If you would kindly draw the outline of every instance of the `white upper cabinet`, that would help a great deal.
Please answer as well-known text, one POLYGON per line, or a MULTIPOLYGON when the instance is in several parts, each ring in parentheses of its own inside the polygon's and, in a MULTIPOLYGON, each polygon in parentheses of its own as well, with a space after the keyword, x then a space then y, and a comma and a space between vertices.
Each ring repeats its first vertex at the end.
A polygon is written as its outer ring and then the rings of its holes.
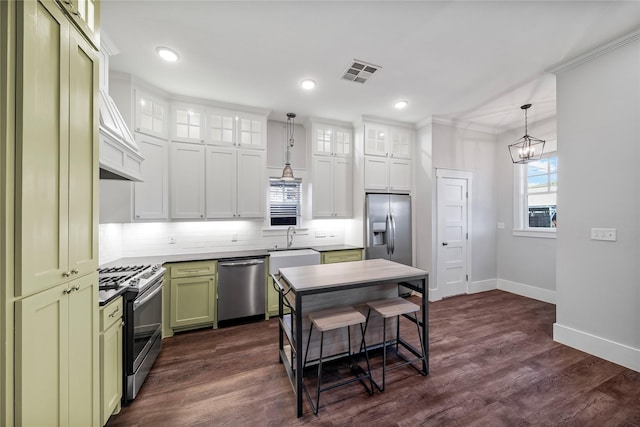
POLYGON ((388 145, 389 135, 388 126, 376 124, 371 124, 367 123, 365 126, 365 135, 364 152, 366 155, 370 155, 388 157, 389 151, 388 145))
POLYGON ((204 119, 205 113, 203 108, 198 106, 186 104, 180 104, 174 103, 172 106, 172 126, 171 139, 175 141, 197 143, 204 143, 204 119))
POLYGON ((207 122, 206 126, 207 132, 204 138, 208 144, 226 146, 236 146, 238 141, 237 134, 237 126, 238 118, 235 112, 215 109, 207 109, 206 114, 207 122))
POLYGON ((313 154, 318 155, 344 157, 352 157, 353 153, 353 133, 351 129, 330 125, 312 123, 311 130, 313 149, 313 154))
POLYGON ((265 152, 254 150, 247 150, 219 147, 206 147, 206 217, 210 219, 217 219, 260 218, 264 217, 265 195, 266 180, 265 176, 266 164, 265 152))
POLYGON ((237 119, 238 125, 238 141, 237 146, 242 148, 255 149, 264 149, 266 145, 266 117, 260 115, 245 113, 238 113, 237 119))
POLYGON ((168 127, 169 108, 168 103, 160 98, 144 92, 139 89, 135 89, 135 131, 163 139, 167 139, 168 127))
POLYGON ((167 220, 169 216, 168 211, 169 189, 169 150, 167 141, 138 133, 136 133, 136 141, 145 159, 141 166, 141 173, 143 181, 134 183, 134 220, 167 220))
POLYGON ((337 157, 331 158, 324 156, 313 156, 313 173, 312 214, 314 218, 348 218, 353 216, 353 188, 352 181, 353 168, 351 159, 337 157))
POLYGON ((171 169, 170 173, 171 191, 171 219, 203 219, 205 214, 205 161, 204 154, 205 150, 205 146, 175 142, 171 142, 171 169))
POLYGON ((411 192, 411 156, 413 148, 413 130, 407 127, 375 123, 365 123, 364 128, 364 184, 365 190, 396 192, 411 192))
POLYGON ((390 157, 397 158, 410 159, 412 146, 413 132, 412 130, 399 127, 390 127, 389 131, 390 137, 390 157))

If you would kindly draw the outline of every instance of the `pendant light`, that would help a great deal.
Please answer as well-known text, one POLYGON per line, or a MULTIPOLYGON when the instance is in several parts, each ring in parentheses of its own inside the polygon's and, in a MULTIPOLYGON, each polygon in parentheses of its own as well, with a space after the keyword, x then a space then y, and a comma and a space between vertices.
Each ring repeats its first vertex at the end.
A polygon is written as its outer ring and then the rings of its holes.
POLYGON ((534 160, 539 160, 543 152, 545 141, 533 137, 528 135, 527 122, 527 111, 531 106, 531 104, 525 104, 520 107, 525 112, 525 135, 509 146, 510 155, 514 164, 524 164, 534 160))
POLYGON ((292 169, 290 163, 290 148, 292 148, 294 144, 294 127, 295 125, 294 120, 297 114, 293 113, 287 113, 286 132, 287 136, 286 155, 286 162, 280 179, 286 181, 291 181, 295 180, 292 169))

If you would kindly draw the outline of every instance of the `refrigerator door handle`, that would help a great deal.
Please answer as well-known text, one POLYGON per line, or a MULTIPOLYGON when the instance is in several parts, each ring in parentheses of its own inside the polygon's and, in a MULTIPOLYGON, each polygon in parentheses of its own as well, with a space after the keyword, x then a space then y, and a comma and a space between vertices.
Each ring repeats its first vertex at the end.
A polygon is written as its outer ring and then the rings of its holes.
POLYGON ((392 213, 390 214, 391 224, 391 228, 393 232, 392 235, 392 239, 391 254, 393 254, 395 250, 396 227, 395 219, 394 218, 392 213))
POLYGON ((388 255, 391 254, 391 244, 392 240, 391 231, 391 218, 390 213, 387 212, 386 217, 386 225, 387 235, 386 250, 388 255))

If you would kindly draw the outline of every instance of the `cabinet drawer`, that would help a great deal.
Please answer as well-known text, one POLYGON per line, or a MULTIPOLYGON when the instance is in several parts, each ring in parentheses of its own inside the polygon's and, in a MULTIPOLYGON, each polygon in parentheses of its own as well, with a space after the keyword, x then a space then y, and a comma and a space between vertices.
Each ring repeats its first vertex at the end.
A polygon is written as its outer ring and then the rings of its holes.
POLYGON ((114 300, 100 309, 100 331, 103 332, 108 329, 111 325, 115 323, 121 319, 123 315, 123 297, 119 297, 114 300))
POLYGON ((322 254, 322 263, 325 264, 333 263, 354 261, 358 261, 362 260, 362 250, 358 249, 348 250, 338 251, 326 252, 322 254))
POLYGON ((196 262, 176 263, 170 265, 171 274, 171 278, 175 278, 192 277, 208 275, 215 275, 217 263, 216 261, 198 261, 196 262))

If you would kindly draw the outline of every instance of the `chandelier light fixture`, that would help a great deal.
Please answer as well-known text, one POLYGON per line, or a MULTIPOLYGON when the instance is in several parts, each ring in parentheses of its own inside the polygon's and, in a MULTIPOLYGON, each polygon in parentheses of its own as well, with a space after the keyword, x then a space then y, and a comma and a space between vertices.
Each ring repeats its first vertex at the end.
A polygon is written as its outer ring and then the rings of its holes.
POLYGON ((287 113, 286 132, 287 137, 286 148, 286 162, 280 179, 286 181, 291 181, 295 180, 292 169, 290 163, 290 150, 294 145, 294 127, 295 125, 294 120, 297 114, 293 113, 287 113))
POLYGON ((513 164, 524 164, 534 160, 539 160, 543 152, 545 141, 528 135, 527 122, 527 111, 531 106, 531 104, 525 104, 520 107, 525 112, 525 135, 509 146, 508 145, 513 164))

